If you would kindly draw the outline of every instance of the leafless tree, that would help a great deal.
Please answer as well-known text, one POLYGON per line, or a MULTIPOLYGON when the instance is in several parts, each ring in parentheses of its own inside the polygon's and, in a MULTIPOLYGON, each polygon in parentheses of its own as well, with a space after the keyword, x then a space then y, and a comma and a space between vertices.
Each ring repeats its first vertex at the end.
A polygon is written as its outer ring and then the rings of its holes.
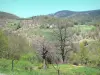
POLYGON ((35 49, 36 47, 37 53, 41 58, 42 56, 43 62, 43 69, 46 69, 47 67, 47 63, 49 57, 50 60, 50 58, 49 54, 54 52, 52 52, 53 50, 52 51, 53 46, 51 46, 51 44, 47 41, 46 41, 44 37, 38 37, 34 40, 33 41, 33 45, 35 49))
POLYGON ((57 24, 56 35, 57 35, 57 39, 59 43, 58 46, 60 51, 60 54, 62 58, 62 61, 64 63, 65 62, 65 57, 66 57, 66 55, 71 49, 68 48, 68 47, 71 47, 68 45, 71 41, 68 39, 69 36, 68 36, 68 34, 71 33, 67 31, 67 28, 73 25, 72 25, 71 22, 68 21, 68 23, 66 23, 66 20, 63 20, 61 19, 60 21, 59 20, 57 22, 58 25, 57 24), (66 47, 67 47, 67 48, 66 47), (68 48, 68 49, 67 49, 68 48))

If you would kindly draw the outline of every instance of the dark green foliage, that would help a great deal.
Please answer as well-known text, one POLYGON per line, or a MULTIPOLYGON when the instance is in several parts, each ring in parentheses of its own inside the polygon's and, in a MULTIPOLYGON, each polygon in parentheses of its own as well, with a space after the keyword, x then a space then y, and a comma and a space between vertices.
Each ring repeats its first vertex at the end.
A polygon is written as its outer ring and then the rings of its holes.
POLYGON ((20 27, 21 28, 20 22, 19 24, 18 22, 16 29, 17 31, 20 27))
POLYGON ((49 25, 40 25, 40 29, 48 29, 49 27, 49 25))
POLYGON ((70 62, 76 65, 80 65, 79 64, 92 67, 99 67, 100 65, 100 49, 99 45, 100 45, 99 41, 90 41, 92 42, 85 40, 84 40, 80 42, 80 50, 74 53, 70 56, 70 62))
POLYGON ((21 28, 21 26, 20 22, 17 22, 17 20, 14 22, 8 22, 7 24, 8 30, 12 30, 10 31, 14 30, 15 31, 21 28))

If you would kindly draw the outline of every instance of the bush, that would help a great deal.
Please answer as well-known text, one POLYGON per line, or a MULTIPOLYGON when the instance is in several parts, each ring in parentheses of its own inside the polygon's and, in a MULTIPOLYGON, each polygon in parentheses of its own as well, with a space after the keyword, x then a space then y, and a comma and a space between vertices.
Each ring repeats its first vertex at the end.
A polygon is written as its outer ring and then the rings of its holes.
POLYGON ((47 25, 40 25, 41 30, 43 28, 48 29, 50 27, 47 25))
POLYGON ((18 22, 16 29, 17 31, 20 27, 21 28, 20 22, 19 24, 18 22))
POLYGON ((9 68, 11 63, 10 64, 11 61, 3 58, 1 59, 0 60, 0 68, 6 69, 9 68))
POLYGON ((8 46, 8 41, 7 37, 1 29, 0 32, 0 58, 1 58, 5 57, 7 53, 6 54, 8 46))

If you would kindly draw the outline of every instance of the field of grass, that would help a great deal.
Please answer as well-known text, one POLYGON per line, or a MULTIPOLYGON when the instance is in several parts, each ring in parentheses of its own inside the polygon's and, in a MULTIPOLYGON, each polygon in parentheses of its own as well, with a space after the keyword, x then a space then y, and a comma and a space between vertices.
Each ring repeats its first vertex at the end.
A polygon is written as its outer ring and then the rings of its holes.
POLYGON ((28 34, 29 36, 33 35, 38 36, 42 36, 46 39, 50 41, 52 41, 54 37, 53 33, 53 29, 40 29, 36 28, 38 29, 33 29, 29 31, 28 30, 28 34))
MULTIPOLYGON (((63 75, 100 75, 100 70, 98 69, 81 66, 77 66, 71 65, 64 64, 66 65, 59 65, 60 69, 60 74, 63 75)), ((46 70, 40 69, 36 69, 31 71, 21 70, 16 70, 12 71, 7 69, 1 69, 0 67, 0 72, 3 73, 4 73, 8 75, 57 75, 57 71, 51 66, 46 70)))
MULTIPOLYGON (((46 70, 40 69, 38 68, 42 65, 39 63, 37 64, 31 63, 28 61, 21 60, 17 61, 15 61, 14 65, 14 69, 15 70, 11 71, 11 60, 1 59, 0 60, 0 73, 3 73, 9 75, 57 75, 57 72, 51 64, 47 65, 49 66, 46 70), (26 65, 28 67, 33 67, 33 69, 32 70, 28 69, 30 70, 25 70, 26 65), (8 63, 3 63, 6 62, 8 63)), ((61 75, 100 75, 100 69, 93 68, 89 67, 81 66, 82 65, 78 66, 77 66, 69 64, 59 64, 60 72, 61 75)), ((53 65, 56 67, 57 67, 55 64, 53 65)))
POLYGON ((91 25, 92 26, 86 25, 74 25, 74 27, 72 28, 77 29, 81 31, 88 31, 96 29, 96 27, 95 27, 91 25))

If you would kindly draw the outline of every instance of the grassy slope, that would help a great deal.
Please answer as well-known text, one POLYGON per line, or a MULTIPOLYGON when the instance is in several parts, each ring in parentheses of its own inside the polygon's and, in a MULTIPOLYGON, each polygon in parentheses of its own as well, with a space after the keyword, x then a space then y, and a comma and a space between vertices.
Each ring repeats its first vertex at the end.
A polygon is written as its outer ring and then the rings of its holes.
MULTIPOLYGON (((33 68, 35 69, 31 71, 22 69, 22 68, 24 64, 24 67, 30 64, 28 63, 30 62, 25 61, 27 62, 20 60, 18 63, 16 60, 15 65, 17 67, 13 68, 15 69, 12 73, 11 68, 11 64, 10 66, 11 61, 9 60, 8 62, 8 60, 6 61, 10 64, 9 65, 8 69, 4 69, 0 67, 0 72, 3 73, 7 74, 8 75, 57 75, 57 71, 54 69, 52 65, 49 65, 49 68, 46 70, 35 68, 33 68)), ((81 66, 77 66, 68 64, 60 64, 59 67, 60 67, 60 71, 61 75, 98 75, 96 74, 100 75, 100 70, 98 69, 81 66)), ((38 67, 36 66, 34 64, 34 67, 38 67)), ((33 66, 32 64, 29 66, 33 66)), ((56 68, 56 65, 55 66, 56 68)))
POLYGON ((82 31, 89 31, 93 29, 95 29, 95 27, 94 26, 84 25, 76 25, 72 28, 76 29, 80 29, 82 31))

